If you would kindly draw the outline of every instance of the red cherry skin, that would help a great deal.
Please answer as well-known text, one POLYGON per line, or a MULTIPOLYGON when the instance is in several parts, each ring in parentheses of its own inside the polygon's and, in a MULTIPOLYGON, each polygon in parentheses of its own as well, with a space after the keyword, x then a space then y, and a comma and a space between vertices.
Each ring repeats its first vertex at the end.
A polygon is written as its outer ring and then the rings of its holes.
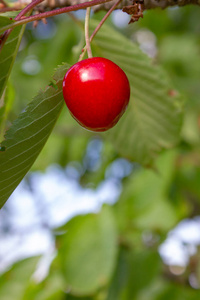
POLYGON ((71 114, 77 121, 80 125, 89 130, 98 132, 107 130, 113 127, 118 121, 125 111, 129 102, 130 94, 130 87, 128 79, 125 73, 118 65, 107 59, 99 57, 95 57, 93 58, 89 58, 81 61, 72 66, 67 72, 63 80, 63 95, 67 106, 71 114))

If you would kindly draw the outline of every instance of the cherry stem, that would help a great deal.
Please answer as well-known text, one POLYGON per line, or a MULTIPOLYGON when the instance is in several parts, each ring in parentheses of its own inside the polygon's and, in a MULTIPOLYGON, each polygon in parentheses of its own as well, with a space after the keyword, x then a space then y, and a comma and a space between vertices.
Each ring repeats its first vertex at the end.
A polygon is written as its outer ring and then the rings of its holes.
MULTIPOLYGON (((110 9, 105 15, 102 19, 98 25, 95 29, 90 37, 90 43, 91 43, 97 33, 102 26, 113 11, 119 4, 122 0, 118 0, 110 9)), ((87 43, 86 45, 83 49, 78 61, 84 60, 83 59, 83 58, 86 52, 87 48, 87 43)))
POLYGON ((14 22, 14 23, 8 25, 1 28, 0 29, 0 33, 12 28, 16 27, 20 25, 26 24, 33 21, 39 20, 43 18, 46 18, 65 13, 78 10, 80 9, 84 9, 88 7, 91 7, 96 5, 101 4, 112 1, 110 0, 95 0, 87 2, 86 2, 74 5, 67 7, 62 8, 49 11, 42 13, 36 14, 28 17, 24 17, 24 18, 14 22))
POLYGON ((90 15, 91 9, 89 6, 86 10, 85 21, 85 37, 86 47, 88 55, 88 58, 92 58, 92 54, 90 42, 89 29, 89 25, 90 15))

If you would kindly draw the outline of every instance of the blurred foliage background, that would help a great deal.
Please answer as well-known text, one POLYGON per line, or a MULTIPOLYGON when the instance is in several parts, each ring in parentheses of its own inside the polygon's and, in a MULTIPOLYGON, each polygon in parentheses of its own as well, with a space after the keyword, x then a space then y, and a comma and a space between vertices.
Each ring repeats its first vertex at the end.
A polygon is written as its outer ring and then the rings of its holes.
MULTIPOLYGON (((20 188, 12 196, 0 213, 0 263, 1 267, 0 284, 0 300, 15 300, 65 300, 79 299, 88 300, 162 300, 168 299, 179 300, 200 299, 200 223, 199 219, 200 205, 200 141, 199 137, 200 125, 200 80, 200 8, 195 6, 181 8, 145 11, 144 18, 131 25, 127 25, 127 18, 123 21, 124 14, 116 11, 107 23, 137 44, 155 63, 162 64, 169 75, 175 87, 184 96, 184 115, 179 144, 172 150, 163 151, 157 158, 154 170, 145 168, 138 163, 132 162, 121 156, 109 140, 104 140, 101 136, 85 131, 77 125, 64 108, 51 136, 20 188), (60 186, 66 184, 66 178, 71 185, 71 190, 80 191, 69 196, 75 208, 72 214, 68 214, 67 209, 59 200, 61 193, 60 186), (185 256, 181 261, 178 249, 167 254, 168 248, 162 247, 173 234, 175 246, 177 241, 185 256), (181 238, 172 231, 183 220, 188 228, 192 220, 196 227, 184 232, 181 238), (44 252, 41 239, 30 239, 35 228, 50 237, 44 252), (90 203, 85 202, 85 208, 80 206, 79 196, 84 194, 86 199, 91 199, 90 203), (102 186, 106 187, 101 202, 98 197, 102 186), (47 180, 42 193, 39 189, 42 181, 47 180), (192 240, 193 230, 197 231, 197 238, 192 240), (59 181, 60 185, 53 187, 53 180, 59 181), (64 208, 63 217, 59 221, 59 214, 64 208), (22 246, 24 239, 27 239, 26 247, 22 246), (48 189, 52 200, 48 201, 48 189), (27 219, 34 213, 30 223, 27 219), (24 215, 20 215, 20 209, 24 215)), ((40 22, 34 30, 31 24, 27 25, 9 82, 9 97, 12 107, 9 114, 10 124, 40 89, 47 86, 56 66, 66 61, 70 64, 77 62, 84 40, 82 31, 69 16, 63 15, 48 20, 47 26, 40 22)), ((70 193, 69 189, 63 190, 62 198, 65 202, 70 193)), ((100 12, 93 15, 93 19, 100 20, 105 12, 100 12)), ((79 11, 76 17, 81 18, 84 13, 79 11)))

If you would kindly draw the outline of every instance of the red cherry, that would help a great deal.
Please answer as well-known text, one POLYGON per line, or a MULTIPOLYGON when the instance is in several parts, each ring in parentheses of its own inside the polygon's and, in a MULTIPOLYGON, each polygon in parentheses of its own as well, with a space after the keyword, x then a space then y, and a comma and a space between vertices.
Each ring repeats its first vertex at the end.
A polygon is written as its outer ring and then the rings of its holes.
POLYGON ((130 87, 128 79, 125 73, 118 65, 107 59, 99 57, 94 57, 83 60, 77 63, 70 68, 65 75, 63 82, 63 94, 67 107, 74 118, 84 127, 89 130, 96 131, 105 131, 114 126, 126 110, 130 96, 130 87))

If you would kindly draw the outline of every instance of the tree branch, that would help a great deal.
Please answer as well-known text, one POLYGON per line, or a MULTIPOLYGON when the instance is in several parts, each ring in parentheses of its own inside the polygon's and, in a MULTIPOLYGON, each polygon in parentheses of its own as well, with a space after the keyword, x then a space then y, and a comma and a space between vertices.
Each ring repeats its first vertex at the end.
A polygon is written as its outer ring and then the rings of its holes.
MULTIPOLYGON (((183 6, 191 4, 200 6, 200 0, 144 0, 144 3, 145 9, 150 9, 159 7, 160 8, 164 9, 171 6, 183 6)), ((85 3, 88 0, 44 0, 43 2, 38 5, 33 9, 37 11, 38 12, 44 12, 58 8, 63 8, 65 7, 77 5, 85 3)), ((0 6, 0 12, 4 12, 14 10, 18 10, 25 7, 26 5, 30 4, 31 0, 26 0, 22 2, 21 3, 21 0, 14 2, 11 6, 7 7, 5 7, 2 3, 0 6)), ((104 10, 107 11, 115 4, 116 0, 109 0, 111 1, 105 3, 99 4, 94 7, 93 6, 93 11, 96 12, 100 10, 104 10)), ((122 0, 120 4, 117 7, 117 9, 121 9, 125 6, 128 6, 133 4, 133 0, 122 0)), ((0 4, 1 2, 3 0, 0 0, 0 4)))
MULTIPOLYGON (((163 9, 167 7, 174 6, 183 6, 191 4, 196 5, 200 5, 200 0, 144 0, 145 9, 150 9, 159 7, 163 9)), ((83 3, 86 1, 84 0, 44 0, 44 2, 40 4, 37 8, 38 8, 42 11, 44 11, 48 9, 53 9, 57 7, 61 7, 74 5, 75 4, 83 3)), ((109 1, 111 2, 100 4, 98 5, 93 8, 94 11, 104 10, 108 10, 115 4, 116 0, 109 1)), ((122 0, 120 4, 119 4, 117 8, 122 8, 129 5, 133 4, 133 0, 122 0)))
POLYGON ((145 7, 146 9, 150 9, 159 7, 163 9, 167 8, 165 7, 176 6, 183 6, 191 4, 196 5, 200 5, 200 0, 144 0, 145 7))
POLYGON ((74 11, 81 9, 86 9, 87 7, 91 7, 96 5, 98 4, 105 3, 110 1, 112 0, 93 0, 90 2, 85 2, 73 5, 69 7, 65 7, 45 12, 30 16, 31 17, 24 17, 18 21, 16 21, 13 23, 8 25, 1 28, 0 29, 0 33, 6 31, 6 30, 14 28, 18 26, 26 24, 33 21, 39 20, 61 14, 69 12, 74 11))

